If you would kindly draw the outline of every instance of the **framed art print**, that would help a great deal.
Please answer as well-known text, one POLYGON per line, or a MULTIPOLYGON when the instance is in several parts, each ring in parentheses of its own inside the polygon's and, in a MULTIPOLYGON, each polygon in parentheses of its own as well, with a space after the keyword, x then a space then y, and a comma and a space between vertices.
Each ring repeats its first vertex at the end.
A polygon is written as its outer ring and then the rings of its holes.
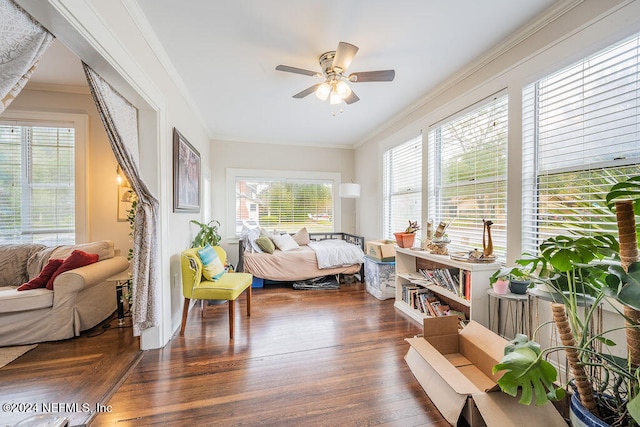
POLYGON ((175 127, 173 133, 173 158, 174 212, 200 212, 200 186, 201 164, 200 154, 175 127))

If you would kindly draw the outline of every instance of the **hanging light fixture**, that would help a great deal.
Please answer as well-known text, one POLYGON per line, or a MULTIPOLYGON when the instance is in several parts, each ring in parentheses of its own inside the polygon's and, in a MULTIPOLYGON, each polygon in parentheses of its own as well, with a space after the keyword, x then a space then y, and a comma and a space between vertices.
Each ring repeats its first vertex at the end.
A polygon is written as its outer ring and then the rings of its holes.
POLYGON ((335 90, 335 92, 343 99, 344 99, 350 95, 352 91, 348 84, 345 81, 341 80, 336 83, 335 90))
POLYGON ((330 104, 338 104, 351 95, 352 91, 349 85, 336 74, 330 74, 326 81, 319 85, 316 90, 316 96, 323 101, 329 98, 330 104))
POLYGON ((315 93, 317 97, 323 101, 327 99, 332 89, 330 85, 325 80, 325 82, 319 85, 315 93))

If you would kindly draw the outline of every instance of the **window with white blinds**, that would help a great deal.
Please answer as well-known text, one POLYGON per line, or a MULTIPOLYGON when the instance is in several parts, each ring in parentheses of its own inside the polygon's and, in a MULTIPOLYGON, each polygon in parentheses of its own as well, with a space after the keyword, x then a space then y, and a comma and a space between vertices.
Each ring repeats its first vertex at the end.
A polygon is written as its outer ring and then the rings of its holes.
POLYGON ((267 229, 275 229, 279 231, 296 232, 305 226, 309 232, 334 232, 334 203, 333 199, 334 181, 330 179, 315 179, 272 177, 244 177, 238 176, 235 180, 235 211, 236 225, 235 234, 239 236, 244 225, 250 228, 258 226, 267 229))
POLYGON ((428 136, 429 163, 428 216, 436 226, 441 222, 449 223, 447 234, 451 240, 450 249, 467 251, 472 248, 482 248, 484 220, 493 222, 491 229, 495 257, 504 257, 506 253, 507 207, 506 202, 508 111, 508 97, 504 94, 500 94, 473 106, 456 116, 432 127, 428 136))
POLYGON ((409 220, 416 221, 421 225, 422 203, 422 135, 383 152, 383 216, 384 236, 388 239, 394 239, 393 233, 403 231, 407 228, 409 220))
POLYGON ((544 78, 525 88, 523 94, 523 190, 524 224, 523 233, 524 251, 534 253, 541 242, 548 237, 580 230, 591 233, 616 231, 615 217, 605 206, 604 197, 614 183, 640 173, 640 37, 636 36, 589 57, 578 63, 550 76, 544 78))
POLYGON ((0 123, 0 243, 41 243, 49 245, 70 244, 75 243, 75 188, 74 157, 75 131, 73 127, 4 125, 0 123))

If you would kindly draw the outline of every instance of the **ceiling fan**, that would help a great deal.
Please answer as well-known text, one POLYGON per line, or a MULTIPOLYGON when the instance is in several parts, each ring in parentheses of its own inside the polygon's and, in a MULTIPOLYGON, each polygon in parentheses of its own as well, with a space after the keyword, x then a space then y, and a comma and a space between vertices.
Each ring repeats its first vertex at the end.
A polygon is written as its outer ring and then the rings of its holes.
POLYGON ((336 50, 323 53, 319 58, 319 62, 322 72, 317 72, 285 65, 278 65, 275 70, 305 75, 324 78, 324 82, 316 84, 294 95, 293 98, 303 98, 314 92, 322 100, 329 98, 331 104, 337 104, 343 101, 348 105, 358 101, 359 97, 352 91, 348 83, 388 81, 392 81, 395 76, 395 70, 388 70, 357 72, 352 73, 346 76, 346 72, 359 48, 351 43, 340 42, 336 50))

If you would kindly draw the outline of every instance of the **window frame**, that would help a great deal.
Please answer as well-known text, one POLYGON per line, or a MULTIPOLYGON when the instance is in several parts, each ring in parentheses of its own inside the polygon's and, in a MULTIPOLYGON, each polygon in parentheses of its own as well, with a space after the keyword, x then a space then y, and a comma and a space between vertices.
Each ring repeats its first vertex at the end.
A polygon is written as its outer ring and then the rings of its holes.
POLYGON ((235 221, 236 217, 236 179, 261 179, 306 180, 313 179, 332 181, 332 191, 334 216, 333 227, 333 232, 338 232, 342 231, 342 222, 341 199, 339 196, 339 188, 341 181, 341 174, 337 172, 325 172, 280 170, 250 169, 232 168, 227 168, 226 173, 227 203, 227 224, 224 228, 226 236, 230 239, 238 239, 239 237, 236 233, 235 221))
MULTIPOLYGON (((495 247, 500 245, 500 232, 504 235, 504 249, 495 249, 494 254, 501 261, 507 258, 509 251, 508 205, 509 201, 509 183, 510 173, 509 162, 511 129, 509 124, 512 105, 508 89, 503 89, 469 105, 455 113, 430 125, 427 134, 427 156, 428 160, 426 177, 428 182, 426 191, 427 199, 427 217, 429 221, 434 220, 433 228, 434 232, 440 221, 447 221, 451 224, 452 219, 455 228, 455 218, 435 218, 435 209, 441 210, 442 201, 439 199, 443 188, 466 187, 465 181, 458 181, 447 184, 442 184, 442 151, 436 151, 436 145, 441 146, 440 137, 433 134, 440 133, 442 127, 456 120, 480 111, 491 104, 506 103, 504 118, 506 122, 506 135, 504 141, 505 170, 503 174, 488 178, 472 179, 473 185, 490 184, 496 182, 504 182, 503 214, 504 222, 496 220, 495 216, 486 218, 493 221, 492 236, 495 247)), ((480 233, 480 237, 464 244, 453 239, 449 246, 450 252, 458 250, 467 251, 473 248, 482 249, 482 242, 483 218, 477 218, 477 225, 473 228, 480 233)))
POLYGON ((74 156, 75 214, 75 243, 86 242, 89 236, 88 199, 87 195, 88 183, 88 152, 87 147, 88 143, 89 125, 88 115, 67 113, 26 111, 18 110, 5 110, 0 117, 0 123, 9 125, 28 126, 61 126, 74 128, 75 136, 74 156))
MULTIPOLYGON (((418 195, 420 203, 417 217, 406 218, 409 220, 416 221, 421 227, 424 204, 423 200, 424 168, 424 136, 421 131, 420 134, 411 137, 402 142, 389 147, 383 151, 381 160, 382 168, 382 197, 383 201, 382 212, 382 235, 387 239, 395 239, 393 233, 403 231, 407 224, 402 229, 393 229, 393 218, 391 218, 391 201, 394 196, 411 195, 418 195), (391 181, 393 177, 389 175, 388 166, 393 167, 393 161, 388 165, 387 156, 393 151, 415 143, 420 144, 420 154, 417 160, 420 166, 420 172, 417 178, 417 187, 400 193, 391 191, 391 181)), ((419 240, 422 233, 422 229, 416 233, 419 240)))
MULTIPOLYGON (((569 233, 574 228, 556 227, 553 222, 545 219, 540 209, 553 209, 554 204, 550 202, 544 205, 540 204, 541 191, 548 188, 540 184, 541 179, 570 173, 587 174, 593 172, 595 177, 601 171, 619 172, 618 168, 633 167, 640 167, 640 155, 629 157, 616 155, 611 158, 600 158, 581 163, 571 164, 563 164, 553 167, 542 168, 539 160, 540 140, 540 111, 538 98, 541 90, 539 86, 545 82, 554 82, 558 77, 563 75, 563 85, 555 88, 565 89, 571 84, 577 70, 581 69, 580 86, 583 96, 578 103, 582 108, 582 115, 586 116, 597 103, 590 100, 585 87, 593 89, 594 76, 598 75, 599 66, 602 62, 613 58, 618 64, 624 55, 607 56, 629 42, 636 43, 634 48, 636 60, 633 72, 620 76, 617 68, 607 68, 608 73, 595 79, 598 83, 596 90, 605 89, 611 81, 622 81, 640 73, 640 32, 634 35, 613 41, 600 49, 587 53, 580 58, 562 67, 549 72, 522 87, 522 174, 522 217, 521 248, 523 252, 536 253, 540 242, 549 236, 569 233), (547 232, 540 232, 541 225, 547 227, 547 232), (610 75, 614 80, 607 79, 610 75)), ((580 143, 581 151, 572 152, 573 156, 589 152, 589 137, 596 134, 587 132, 580 143)), ((597 233, 602 225, 601 221, 587 222, 588 228, 580 227, 580 231, 597 233)), ((625 99, 623 93, 614 95, 606 105, 610 107, 625 99)), ((583 117, 580 123, 582 131, 599 122, 595 120, 587 120, 583 117)), ((602 128, 598 132, 602 133, 624 128, 624 126, 602 128)), ((603 207, 594 204, 595 208, 584 211, 589 217, 597 213, 596 209, 603 207)), ((594 191, 590 185, 588 194, 596 195, 601 191, 594 191)), ((640 105, 640 96, 635 96, 636 105, 640 105)), ((637 138, 631 142, 640 147, 640 142, 637 138)), ((608 223, 615 219, 615 215, 611 212, 608 223)), ((555 113, 554 118, 562 117, 562 113, 555 113)), ((635 85, 640 84, 640 78, 636 77, 635 85)), ((586 187, 573 187, 577 191, 586 187)), ((571 214, 571 208, 567 207, 567 214, 571 214)), ((574 208, 574 212, 582 212, 578 208, 574 208)), ((576 194, 586 195, 585 191, 576 194)), ((571 140, 574 136, 561 141, 571 140)), ((636 126, 640 121, 636 117, 636 126)), ((547 147, 552 146, 552 140, 547 147)), ((601 146, 606 146, 603 141, 601 146)), ((615 224, 610 224, 613 229, 615 224)))

